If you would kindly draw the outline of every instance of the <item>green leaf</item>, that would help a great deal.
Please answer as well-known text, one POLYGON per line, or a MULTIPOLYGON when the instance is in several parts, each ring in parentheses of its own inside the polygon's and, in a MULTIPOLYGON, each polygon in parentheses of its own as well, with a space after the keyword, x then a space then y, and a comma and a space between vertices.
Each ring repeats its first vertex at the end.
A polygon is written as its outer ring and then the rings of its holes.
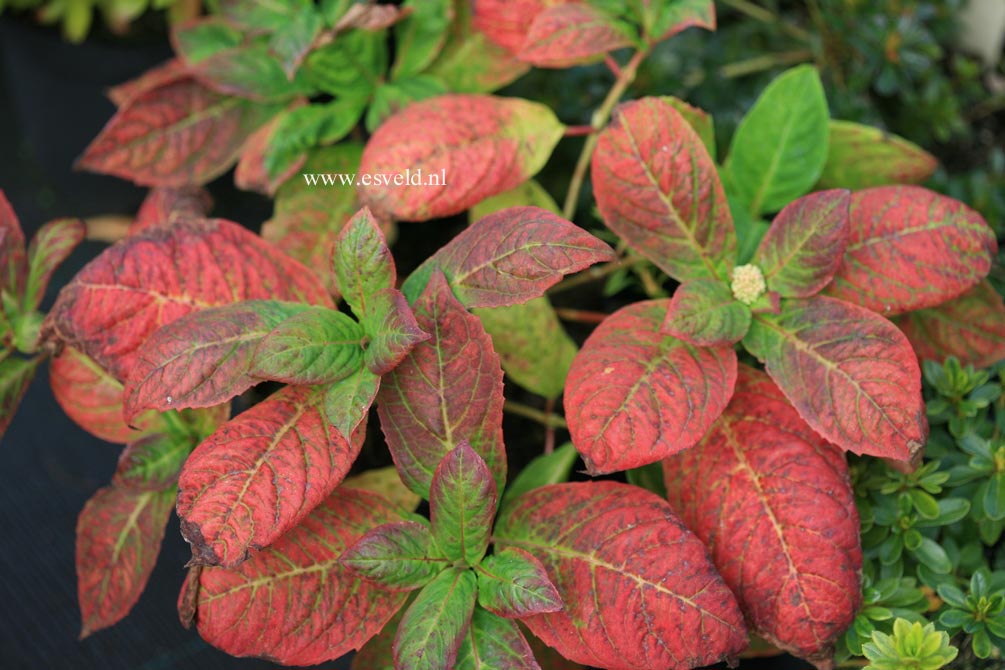
POLYGON ((196 64, 218 53, 241 46, 243 39, 243 33, 231 23, 221 18, 209 17, 195 22, 191 24, 177 27, 172 31, 172 41, 176 54, 190 65, 196 64))
POLYGON ((460 646, 467 629, 475 606, 477 593, 476 576, 468 569, 448 568, 422 589, 402 618, 394 643, 395 667, 413 670, 441 670, 454 667, 460 646))
POLYGON ((501 617, 514 618, 559 611, 563 608, 562 600, 540 561, 524 550, 513 548, 507 548, 496 554, 486 557, 476 570, 478 582, 478 604, 485 609, 501 617))
POLYGON ((698 279, 684 283, 675 292, 660 331, 699 346, 715 346, 735 344, 745 336, 751 324, 751 311, 749 307, 735 299, 729 287, 721 281, 713 279, 705 280, 698 279))
POLYGON ((915 508, 921 516, 927 519, 934 519, 939 517, 940 511, 938 501, 931 495, 920 489, 912 489, 908 491, 915 508))
POLYGON ((112 480, 113 486, 141 491, 163 491, 176 485, 183 464, 195 445, 191 439, 163 433, 156 433, 143 437, 127 446, 120 456, 117 468, 112 480))
POLYGON ((397 591, 412 590, 426 585, 450 564, 445 558, 436 555, 429 529, 419 523, 411 521, 400 521, 379 526, 369 531, 342 554, 340 561, 362 577, 388 590, 397 591))
POLYGON ((579 455, 573 444, 569 442, 564 444, 551 453, 537 456, 525 467, 518 474, 506 488, 501 507, 506 507, 513 501, 525 493, 539 487, 568 481, 574 465, 578 461, 579 455))
POLYGON ((948 574, 952 569, 952 563, 945 551, 938 543, 927 537, 922 539, 920 546, 912 552, 917 559, 923 564, 938 574, 948 574))
POLYGON ((345 479, 340 486, 344 488, 362 489, 377 492, 404 511, 410 513, 415 511, 421 502, 422 498, 408 489, 401 481, 396 469, 393 465, 382 468, 371 469, 345 479))
POLYGON ((368 307, 368 302, 374 294, 381 290, 395 287, 397 280, 395 264, 383 234, 369 209, 364 207, 347 222, 337 238, 332 257, 332 265, 339 291, 359 320, 364 318, 373 310, 368 307))
POLYGON ((86 231, 83 222, 78 219, 57 219, 46 224, 40 228, 33 238, 28 249, 28 271, 22 303, 24 311, 36 310, 44 298, 45 292, 54 271, 84 239, 86 231))
POLYGON ((988 517, 994 520, 1000 520, 1005 519, 1005 472, 998 472, 989 479, 988 484, 983 501, 984 510, 988 517))
POLYGON ((371 372, 366 366, 361 366, 344 378, 333 383, 325 390, 324 401, 325 417, 343 436, 349 437, 359 424, 365 419, 379 388, 380 376, 371 372))
POLYGON ((959 608, 966 608, 966 596, 958 587, 947 584, 938 585, 937 591, 940 598, 951 606, 959 608))
POLYGON ((454 17, 454 8, 451 0, 407 0, 403 5, 403 9, 411 9, 412 13, 395 25, 395 62, 391 70, 391 78, 397 80, 416 75, 424 71, 436 58, 446 41, 451 23, 454 17))
POLYGON ((826 162, 829 131, 829 114, 825 94, 818 74, 812 66, 800 66, 786 71, 770 84, 740 123, 733 138, 725 167, 730 173, 738 195, 750 204, 751 212, 757 215, 780 210, 784 205, 808 192, 817 181, 826 162))
POLYGON ((651 42, 667 39, 680 31, 692 26, 704 28, 708 30, 714 30, 716 25, 715 5, 711 0, 659 0, 644 3, 643 25, 645 29, 646 37, 651 42))
POLYGON ((453 670, 542 670, 534 658, 534 654, 522 632, 515 622, 502 618, 477 606, 473 613, 470 625, 461 645, 456 663, 453 670))
POLYGON ((667 491, 662 462, 657 462, 625 471, 626 477, 629 483, 653 492, 663 498, 667 498, 667 491))
POLYGON ((387 68, 387 47, 383 31, 372 32, 361 30, 353 30, 339 36, 336 40, 310 53, 301 68, 301 74, 306 82, 323 92, 339 97, 369 97, 387 68))
POLYGON ((0 437, 1 439, 13 418, 19 404, 36 372, 37 368, 43 357, 39 356, 29 359, 14 355, 9 355, 0 361, 0 437))
POLYGON ((470 566, 478 566, 487 548, 498 501, 496 484, 486 462, 463 440, 456 448, 446 454, 436 468, 430 488, 430 501, 432 534, 440 550, 452 561, 463 561, 470 566))
POLYGON ((255 352, 250 373, 261 378, 293 384, 322 384, 334 382, 349 376, 363 364, 363 329, 346 314, 324 307, 312 307, 278 324, 259 344, 255 352))
POLYGON ((829 125, 829 144, 826 163, 815 189, 840 188, 855 190, 890 184, 918 184, 925 181, 936 170, 937 162, 934 157, 913 143, 880 129, 848 121, 832 120, 829 125))
POLYGON ((277 28, 269 40, 270 51, 276 55, 288 79, 292 79, 324 26, 324 21, 319 11, 311 4, 295 12, 286 23, 277 28))
POLYGON ((555 214, 561 214, 561 209, 548 192, 535 179, 530 179, 510 190, 484 199, 470 209, 468 219, 471 224, 488 215, 510 207, 533 206, 548 210, 555 214))
POLYGON ((187 60, 192 75, 200 82, 218 92, 262 102, 274 102, 287 100, 306 90, 301 82, 291 82, 279 62, 270 52, 267 43, 257 42, 221 50, 197 61, 187 60))
POLYGON ((312 0, 286 0, 279 2, 272 0, 216 0, 213 4, 218 5, 218 10, 220 14, 235 25, 253 32, 275 30, 277 25, 285 25, 298 15, 309 11, 313 6, 312 0))
POLYGON ((389 117, 407 107, 410 103, 434 97, 448 92, 446 85, 439 79, 431 75, 417 75, 383 83, 377 87, 366 113, 365 126, 369 132, 373 132, 389 117))
MULTIPOLYGON (((282 114, 269 138, 269 143, 264 160, 266 170, 270 177, 278 175, 284 167, 292 163, 301 155, 317 145, 331 144, 343 138, 354 128, 361 117, 366 105, 366 98, 354 97, 345 97, 331 102, 310 104, 286 111, 282 114)), ((334 169, 332 165, 323 166, 334 169)))

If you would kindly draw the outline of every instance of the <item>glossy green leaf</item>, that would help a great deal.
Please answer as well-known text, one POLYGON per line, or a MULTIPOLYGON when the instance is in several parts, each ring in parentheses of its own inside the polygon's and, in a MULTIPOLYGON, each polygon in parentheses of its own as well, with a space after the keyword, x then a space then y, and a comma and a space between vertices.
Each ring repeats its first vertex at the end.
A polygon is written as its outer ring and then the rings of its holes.
POLYGON ((433 476, 430 489, 431 531, 438 547, 446 557, 455 563, 461 561, 470 566, 478 565, 487 548, 498 501, 497 488, 491 472, 485 462, 466 441, 462 441, 456 448, 446 454, 440 462, 433 476))
POLYGON ((400 521, 373 528, 342 554, 340 561, 360 576, 390 591, 411 590, 422 587, 450 565, 447 559, 441 556, 435 551, 429 529, 422 524, 412 521, 400 521))
POLYGON ((475 574, 467 569, 451 568, 443 572, 421 590, 402 618, 394 643, 394 653, 395 667, 413 670, 441 670, 453 668, 476 603, 477 587, 475 574))
POLYGON ((364 333, 360 325, 347 315, 324 307, 311 307, 283 321, 262 339, 256 348, 250 372, 257 377, 293 384, 324 384, 334 382, 349 376, 363 364, 364 351, 362 345, 364 333))
POLYGON ((560 611, 563 607, 562 600, 540 561, 521 549, 507 548, 484 559, 476 570, 478 578, 478 604, 483 608, 499 616, 509 618, 520 618, 536 614, 560 611))

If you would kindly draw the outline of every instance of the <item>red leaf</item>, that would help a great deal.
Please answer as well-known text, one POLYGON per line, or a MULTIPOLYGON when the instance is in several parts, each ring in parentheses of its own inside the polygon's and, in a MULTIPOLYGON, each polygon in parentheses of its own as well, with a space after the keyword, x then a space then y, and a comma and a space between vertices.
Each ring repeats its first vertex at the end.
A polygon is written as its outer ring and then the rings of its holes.
POLYGON ((592 161, 592 179, 598 207, 609 228, 678 281, 697 279, 725 278, 736 258, 736 238, 728 205, 713 162, 699 136, 672 104, 658 98, 645 98, 618 106, 608 128, 601 133, 592 161))
POLYGON ((363 154, 360 173, 393 179, 390 183, 375 179, 370 186, 364 182, 357 189, 360 197, 377 215, 410 220, 427 220, 462 212, 484 199, 515 187, 540 171, 565 129, 547 106, 521 99, 482 95, 453 94, 440 96, 413 103, 386 120, 371 137, 363 154), (393 178, 405 179, 405 169, 411 170, 407 178, 418 178, 425 184, 416 186, 395 185, 393 178))
POLYGON ((565 403, 570 432, 574 443, 592 473, 608 473, 652 463, 696 444, 727 405, 735 383, 737 359, 732 347, 697 347, 658 332, 670 300, 654 300, 632 304, 611 315, 592 333, 573 362, 566 382, 565 403))
POLYGON ((120 108, 125 106, 143 94, 189 76, 188 69, 180 59, 174 58, 151 69, 134 79, 108 89, 107 95, 113 104, 120 108))
POLYGON ((520 59, 539 67, 562 68, 589 62, 610 51, 632 45, 631 38, 622 27, 616 24, 612 17, 587 4, 571 3, 551 7, 538 14, 533 20, 517 55, 520 59))
POLYGON ((775 384, 764 373, 740 365, 736 391, 724 414, 698 446, 663 461, 670 503, 685 522, 708 546, 717 569, 738 598, 752 631, 778 647, 824 666, 833 658, 835 640, 850 626, 860 604, 859 572, 862 564, 858 518, 843 454, 816 434, 798 415, 775 384))
POLYGON ((209 192, 199 186, 183 186, 181 187, 159 187, 151 189, 142 204, 129 230, 129 234, 135 234, 143 231, 150 227, 179 220, 204 217, 211 209, 213 202, 209 192))
POLYGON ((986 276, 997 249, 994 233, 979 214, 960 202, 917 186, 883 186, 859 191, 852 195, 850 238, 842 264, 833 282, 826 290, 827 294, 885 314, 897 313, 934 306, 963 293, 986 276))
POLYGON ((322 389, 311 387, 287 387, 225 424, 199 446, 187 460, 180 477, 177 509, 182 521, 183 534, 192 546, 194 562, 209 565, 234 566, 246 560, 250 552, 270 545, 299 522, 331 493, 348 471, 360 450, 364 430, 356 431, 350 443, 329 425, 324 416, 322 389))
POLYGON ((79 601, 83 621, 81 639, 121 620, 138 600, 154 567, 174 499, 174 488, 164 491, 139 491, 111 486, 99 490, 86 504, 77 521, 76 562, 79 601))
POLYGON ((4 193, 0 189, 0 290, 6 290, 14 297, 19 297, 22 292, 27 271, 27 259, 25 249, 25 239, 18 219, 4 193))
POLYGON ((202 568, 198 590, 196 620, 202 638, 232 655, 264 657, 285 665, 309 665, 336 658, 360 646, 381 630, 406 600, 407 594, 383 591, 356 577, 338 561, 342 552, 372 527, 401 519, 401 512, 376 493, 340 488, 289 533, 235 569, 202 568))
POLYGON ((206 183, 229 169, 238 156, 246 138, 276 112, 276 107, 256 104, 240 98, 222 95, 203 86, 191 78, 186 77, 165 83, 137 95, 122 106, 77 161, 77 168, 118 176, 146 186, 178 186, 206 183))
POLYGON ((506 463, 502 435, 503 375, 498 358, 478 318, 467 312, 454 296, 441 273, 435 272, 425 290, 413 306, 417 323, 431 338, 417 345, 395 369, 383 378, 378 397, 378 408, 382 429, 401 478, 410 489, 428 498, 433 474, 442 457, 466 440, 487 464, 499 489, 505 484, 506 463))
POLYGON ((972 365, 977 368, 988 367, 1005 358, 1005 305, 1002 298, 986 279, 964 294, 933 308, 911 312, 896 318, 895 322, 905 334, 912 345, 919 359, 943 361, 950 356, 955 356, 965 365, 972 365))
POLYGON ((524 549, 542 561, 565 603, 564 611, 527 617, 524 621, 536 636, 574 662, 616 670, 684 669, 710 664, 732 656, 747 647, 747 636, 738 604, 710 562, 704 545, 684 527, 664 499, 639 488, 612 481, 551 485, 528 492, 503 511, 494 533, 500 545, 524 549))
POLYGON ((922 448, 927 438, 927 422, 921 392, 921 375, 918 362, 905 336, 891 323, 868 309, 828 297, 816 296, 809 299, 783 300, 780 315, 755 314, 749 333, 743 342, 747 349, 765 363, 766 369, 805 421, 828 440, 846 450, 909 462, 922 448))
POLYGON ((508 208, 483 217, 458 235, 438 251, 411 276, 403 288, 407 296, 421 289, 421 283, 435 267, 441 269, 460 300, 467 308, 498 307, 522 303, 542 295, 565 275, 579 271, 593 264, 615 259, 614 252, 604 243, 570 222, 544 209, 529 206, 508 208))
POLYGON ((115 244, 92 261, 62 290, 43 327, 45 337, 60 340, 83 351, 118 380, 124 380, 137 361, 137 349, 156 329, 196 310, 252 299, 292 300, 332 306, 332 301, 322 285, 308 270, 238 224, 221 219, 201 220, 191 219, 166 227, 155 227, 115 244))
POLYGON ((569 0, 476 0, 473 4, 474 13, 472 18, 473 26, 496 44, 515 54, 520 52, 535 17, 549 7, 566 4, 569 0))

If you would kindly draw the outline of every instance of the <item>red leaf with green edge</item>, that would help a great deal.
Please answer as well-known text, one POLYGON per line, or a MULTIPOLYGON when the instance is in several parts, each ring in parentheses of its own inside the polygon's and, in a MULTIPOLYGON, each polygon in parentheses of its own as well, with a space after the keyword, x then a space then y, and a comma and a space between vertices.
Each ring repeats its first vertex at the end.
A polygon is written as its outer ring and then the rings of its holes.
POLYGON ((460 645, 467 631, 475 605, 477 588, 475 574, 469 570, 460 568, 451 568, 444 571, 420 591, 412 604, 406 611, 399 625, 393 648, 395 667, 413 670, 437 670, 454 667, 460 645))
POLYGON ((506 462, 502 436, 503 374, 490 340, 476 317, 468 313, 454 296, 441 272, 434 272, 425 290, 413 306, 419 327, 431 335, 430 339, 415 346, 406 358, 383 379, 378 399, 378 410, 383 432, 403 482, 412 490, 427 498, 435 469, 445 455, 466 439, 487 464, 499 489, 505 484, 506 462))
POLYGON ((716 15, 714 2, 710 0, 680 0, 676 2, 668 3, 659 1, 643 0, 643 23, 651 43, 668 39, 687 28, 696 27, 712 31, 716 30, 716 15))
POLYGON ((893 324, 868 309, 828 297, 817 296, 809 299, 783 301, 780 315, 755 314, 749 333, 743 341, 745 347, 765 364, 767 371, 806 422, 829 441, 852 452, 909 461, 922 449, 927 437, 927 422, 921 392, 921 375, 919 365, 907 339, 893 324))
POLYGON ((401 292, 392 288, 378 290, 370 297, 371 310, 363 319, 363 326, 369 339, 364 358, 366 367, 374 373, 381 375, 388 373, 402 361, 416 344, 428 340, 430 336, 419 327, 407 300, 401 292))
POLYGON ((436 467, 430 487, 431 531, 437 547, 450 561, 464 563, 472 567, 479 564, 487 549, 498 502, 498 489, 488 466, 467 441, 462 440, 457 447, 446 454, 436 467))
POLYGON ((346 314, 326 307, 309 307, 275 324, 272 330, 257 342, 249 373, 260 378, 294 384, 328 384, 347 377, 363 365, 364 352, 363 347, 364 333, 359 324, 346 314))
POLYGON ((563 328, 548 298, 543 296, 521 304, 473 310, 492 339, 494 349, 500 358, 503 369, 510 380, 530 391, 547 398, 555 399, 563 392, 565 380, 572 362, 578 350, 575 343, 563 328))
POLYGON ((723 278, 736 259, 736 239, 729 207, 714 164, 700 138, 673 105, 659 98, 645 98, 616 107, 611 124, 600 135, 592 161, 592 181, 598 207, 607 226, 639 252, 678 281, 723 278))
POLYGON ((628 25, 619 22, 601 10, 579 2, 549 7, 537 15, 532 22, 517 54, 519 59, 539 67, 554 68, 563 68, 594 61, 608 52, 632 45, 632 37, 628 25))
POLYGON ((364 207, 347 222, 337 237, 332 256, 332 268, 340 293, 352 309, 354 314, 361 320, 372 312, 367 303, 371 296, 381 290, 394 288, 397 283, 397 275, 394 261, 383 233, 369 209, 364 207))
POLYGON ((187 76, 142 93, 121 107, 77 161, 76 168, 118 176, 146 186, 180 186, 206 183, 227 171, 237 158, 247 137, 278 111, 277 106, 256 104, 240 98, 220 94, 208 88, 187 76))
POLYGON ((143 433, 158 424, 160 420, 155 412, 148 412, 132 419, 135 429, 127 425, 123 417, 124 392, 122 384, 106 372, 94 361, 73 347, 66 347, 60 354, 52 359, 49 366, 49 381, 54 396, 64 413, 75 423, 89 433, 105 441, 124 444, 136 439, 143 433))
POLYGON ((393 649, 393 641, 405 609, 402 608, 388 621, 380 632, 364 644, 358 652, 352 656, 349 666, 350 670, 394 670, 393 649))
POLYGON ((163 491, 170 488, 174 493, 182 466, 195 445, 193 440, 164 433, 154 433, 140 438, 128 445, 121 453, 112 482, 113 486, 138 491, 163 491))
POLYGON ((547 106, 521 99, 469 94, 451 94, 416 102, 385 121, 369 140, 363 154, 360 173, 399 176, 407 166, 415 176, 422 169, 422 180, 438 177, 443 183, 403 188, 392 183, 358 186, 359 197, 378 215, 410 220, 425 220, 452 215, 463 211, 485 198, 513 188, 538 172, 545 163, 564 131, 564 127, 547 106))
POLYGON ((267 547, 296 525, 327 497, 344 478, 360 450, 364 430, 357 430, 348 440, 331 428, 324 415, 322 390, 314 387, 287 387, 226 423, 200 445, 187 460, 180 476, 177 509, 182 522, 182 533, 191 545, 194 563, 232 567, 245 561, 252 551, 267 547))
POLYGON ((652 463, 696 444, 726 407, 735 382, 737 360, 734 350, 727 346, 711 348, 697 347, 658 332, 667 310, 670 300, 653 300, 632 304, 611 315, 592 333, 575 359, 566 382, 565 405, 572 439, 591 473, 608 473, 652 463))
POLYGON ((42 357, 37 357, 29 359, 21 357, 17 354, 9 354, 4 358, 0 357, 0 438, 2 438, 14 417, 16 411, 34 376, 42 357))
POLYGON ((341 562, 355 573, 387 590, 398 591, 410 591, 424 586, 451 564, 447 559, 437 554, 429 529, 425 525, 412 521, 400 521, 379 526, 368 532, 342 554, 341 562))
POLYGON ((234 656, 265 657, 285 665, 309 665, 333 659, 355 649, 379 632, 405 601, 406 594, 381 590, 358 578, 339 562, 342 552, 370 528, 402 518, 399 511, 376 493, 340 488, 301 522, 273 545, 257 553, 235 569, 205 567, 200 574, 195 617, 200 635, 208 642, 234 656))
POLYGON ((860 191, 852 195, 849 242, 840 268, 825 294, 886 314, 897 313, 931 307, 964 293, 987 275, 998 247, 994 234, 980 214, 958 201, 917 186, 885 186, 860 191))
POLYGON ((683 284, 674 293, 660 331, 698 346, 714 346, 731 345, 741 340, 749 328, 752 313, 748 306, 736 300, 728 286, 717 280, 694 280, 683 284))
MULTIPOLYGON (((661 96, 661 100, 673 106, 698 135, 713 161, 716 156, 716 147, 714 123, 713 117, 702 109, 695 107, 680 99, 672 96, 661 96)), ((714 9, 713 11, 713 24, 714 22, 714 9)), ((711 6, 711 2, 706 3, 711 6)), ((707 0, 699 0, 704 2, 707 0)))
POLYGON ((76 560, 78 595, 82 618, 81 638, 114 624, 125 617, 139 598, 155 565, 167 522, 173 506, 175 493, 173 488, 163 491, 140 491, 110 486, 101 489, 87 502, 77 521, 76 560))
POLYGON ((8 292, 13 298, 21 295, 28 270, 24 235, 19 221, 4 193, 0 189, 0 269, 0 290, 8 292))
POLYGON ((775 218, 756 251, 753 262, 762 270, 768 289, 779 293, 781 297, 809 297, 819 292, 831 281, 840 266, 850 236, 849 211, 851 201, 850 192, 843 190, 830 190, 807 195, 787 205, 775 218))
POLYGON ((379 389, 381 377, 365 367, 362 367, 350 375, 326 387, 324 394, 324 406, 326 419, 344 436, 352 434, 366 417, 379 389))
POLYGON ((129 230, 130 235, 141 232, 151 227, 179 220, 204 217, 212 208, 213 202, 208 191, 198 186, 184 186, 180 187, 156 187, 150 190, 140 207, 129 230))
POLYGON ((495 44, 515 54, 521 50, 531 26, 538 15, 550 7, 567 4, 569 0, 478 0, 472 4, 473 9, 472 22, 473 26, 495 44))
POLYGON ((1005 358, 1005 305, 1001 296, 988 281, 984 280, 972 289, 958 297, 932 308, 907 313, 896 318, 895 322, 906 335, 919 359, 942 361, 951 356, 958 358, 962 364, 982 368, 988 367, 1005 358))
POLYGON ((273 331, 278 324, 311 308, 304 304, 261 300, 254 300, 203 310, 186 315, 157 330, 138 349, 135 363, 125 384, 124 416, 129 423, 141 410, 152 409, 160 411, 194 407, 210 407, 227 401, 262 381, 254 369, 257 348, 273 331))
POLYGON ((871 187, 894 184, 916 184, 926 181, 934 172, 938 164, 934 157, 913 143, 880 129, 848 121, 831 120, 827 159, 816 189, 835 188, 859 190, 871 187))
POLYGON ((297 107, 296 102, 252 133, 242 148, 234 173, 234 182, 236 187, 243 190, 253 191, 270 196, 274 195, 281 184, 294 177, 306 160, 306 152, 287 156, 273 171, 269 169, 269 153, 284 122, 288 117, 291 110, 297 107))
POLYGON ((85 226, 82 220, 65 218, 53 220, 42 226, 33 237, 27 253, 28 272, 26 278, 22 303, 26 311, 36 310, 41 303, 53 273, 69 256, 72 251, 83 241, 86 233, 85 226))
POLYGON ((522 549, 509 548, 485 558, 476 569, 478 581, 478 605, 500 617, 517 618, 539 614, 561 611, 563 607, 562 599, 540 561, 522 549))
POLYGON ((128 105, 135 99, 148 92, 179 80, 189 78, 188 68, 179 58, 173 58, 148 70, 138 77, 121 84, 109 88, 106 93, 110 101, 117 107, 121 108, 128 105))
POLYGON ((859 576, 862 562, 858 518, 844 455, 813 431, 799 416, 776 385, 764 373, 740 365, 736 391, 724 414, 698 446, 663 461, 670 503, 688 527, 709 547, 714 564, 738 599, 753 632, 781 648, 824 667, 832 667, 835 642, 851 624, 861 603, 859 576))
POLYGON ((527 617, 523 620, 536 636, 570 660, 611 670, 685 669, 710 664, 735 655, 747 647, 747 635, 737 602, 712 565, 704 545, 685 528, 664 499, 636 487, 611 481, 549 485, 521 496, 500 517, 494 534, 498 546, 522 548, 540 560, 553 580, 565 606, 564 611, 527 617))
POLYGON ((240 225, 222 219, 200 220, 176 221, 174 225, 154 227, 118 242, 89 263, 61 292, 45 322, 44 335, 79 349, 118 379, 124 380, 136 365, 139 347, 160 327, 194 311, 246 300, 264 299, 287 300, 330 306, 334 304, 320 281, 304 267, 240 225))
POLYGON ((473 612, 469 627, 459 650, 454 670, 541 670, 528 643, 516 623, 499 617, 477 606, 473 612))
POLYGON ((460 301, 469 308, 506 306, 524 302, 540 296, 565 275, 580 271, 593 264, 615 259, 614 253, 606 244, 570 222, 541 208, 528 206, 510 208, 488 215, 470 226, 438 251, 410 276, 401 289, 411 301, 421 291, 434 268, 441 269, 460 301))

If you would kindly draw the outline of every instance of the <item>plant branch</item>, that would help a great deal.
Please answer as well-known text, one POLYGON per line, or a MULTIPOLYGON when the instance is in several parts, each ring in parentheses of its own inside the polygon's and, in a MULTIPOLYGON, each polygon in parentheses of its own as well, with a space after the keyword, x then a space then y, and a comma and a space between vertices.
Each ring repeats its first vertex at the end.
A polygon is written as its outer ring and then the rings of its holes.
POLYGON ((556 308, 555 311, 558 317, 563 320, 581 323, 600 324, 610 315, 602 312, 582 310, 570 308, 556 308))
POLYGON ((814 53, 809 49, 800 49, 798 50, 767 54, 739 61, 722 66, 719 70, 719 74, 724 78, 735 78, 770 69, 779 66, 783 66, 810 61, 814 59, 814 53))
POLYGON ((555 428, 567 429, 568 426, 564 418, 554 414, 549 414, 535 408, 510 400, 506 400, 504 404, 504 411, 536 421, 546 427, 555 428))
POLYGON ((722 4, 763 23, 776 24, 783 31, 795 38, 807 42, 811 42, 813 38, 812 34, 797 25, 790 23, 774 12, 768 9, 747 0, 720 0, 722 4))

